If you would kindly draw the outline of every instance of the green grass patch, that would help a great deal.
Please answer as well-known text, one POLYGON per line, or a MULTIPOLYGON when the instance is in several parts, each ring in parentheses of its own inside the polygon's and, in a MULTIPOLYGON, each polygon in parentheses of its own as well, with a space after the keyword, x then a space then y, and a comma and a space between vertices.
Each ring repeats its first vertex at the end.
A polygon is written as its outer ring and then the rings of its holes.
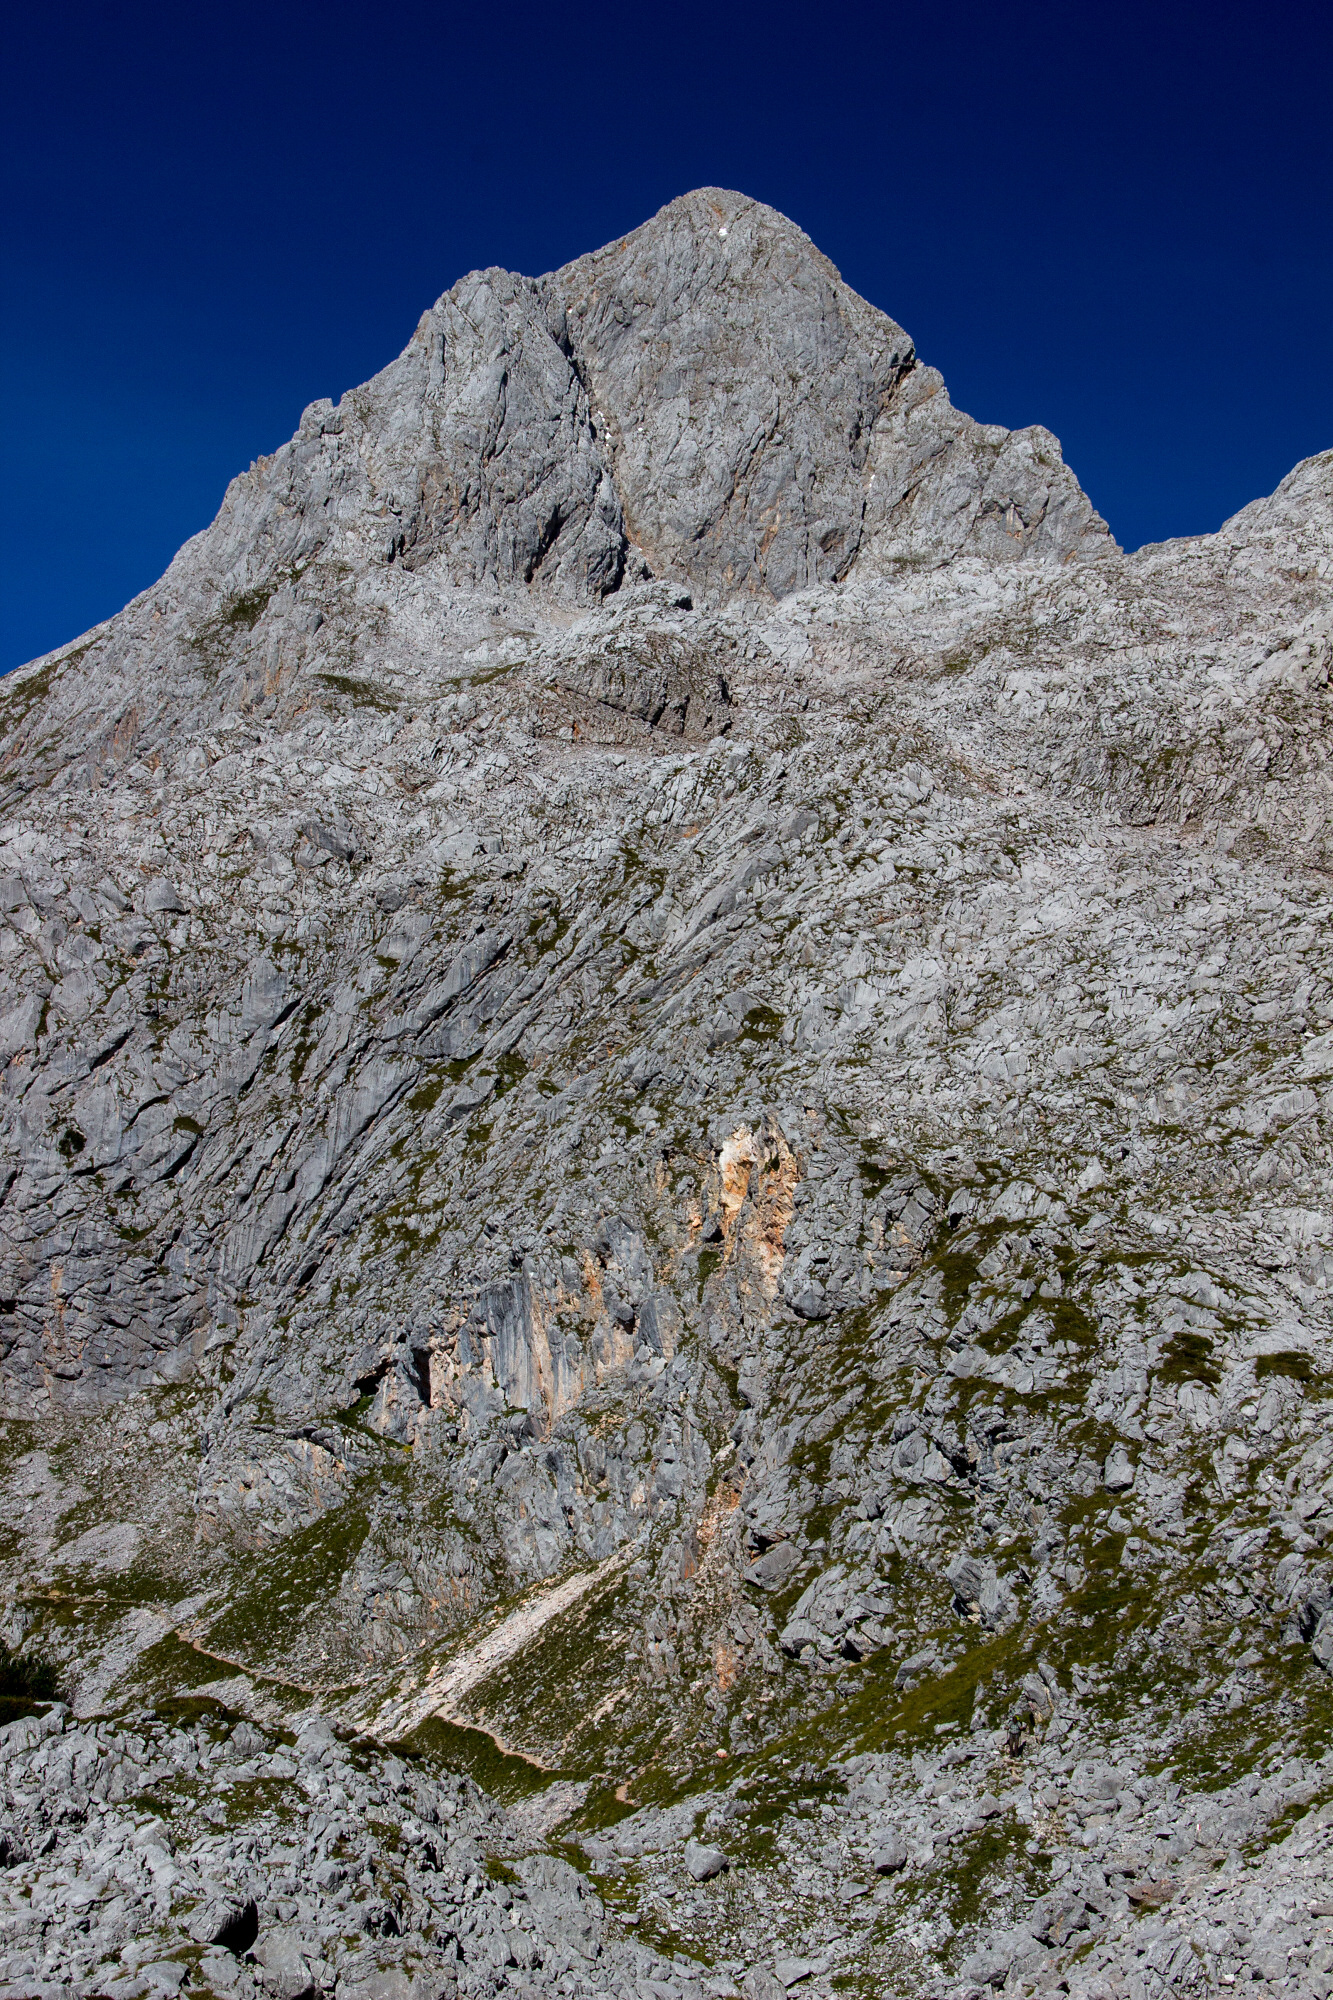
POLYGON ((774 1041, 780 1036, 786 1018, 773 1009, 763 1005, 755 1005, 746 1012, 742 1022, 742 1038, 757 1041, 774 1041))
POLYGON ((722 1249, 714 1247, 706 1247, 698 1253, 698 1277, 697 1286, 699 1299, 702 1299, 707 1282, 718 1268, 722 1259, 722 1249))
POLYGON ((367 707, 387 713, 396 713, 398 704, 380 688, 368 681, 354 676, 327 672, 321 672, 315 677, 328 688, 350 700, 356 706, 367 707))
MULTIPOLYGON (((166 1722, 179 1729, 189 1729, 201 1724, 213 1740, 217 1741, 230 1734, 231 1729, 244 1719, 240 1712, 232 1709, 210 1696, 180 1695, 163 1697, 155 1705, 156 1713, 166 1722)), ((290 1742, 294 1740, 290 1733, 284 1733, 284 1740, 290 1742)))
POLYGON ((252 631, 278 587, 277 581, 263 585, 259 585, 230 599, 218 614, 216 622, 220 627, 252 631))
POLYGON ((1258 1357, 1255 1364, 1256 1380, 1260 1381, 1273 1376, 1290 1379, 1299 1383, 1307 1384, 1313 1381, 1316 1375, 1312 1358, 1307 1352, 1296 1350, 1285 1350, 1258 1357))
POLYGON ((1023 1849, 1030 1837, 1029 1829, 1009 1813, 972 1835, 950 1841, 945 1865, 932 1873, 937 1900, 958 1930, 996 1917, 1017 1891, 1024 1901, 1035 1899, 1047 1885, 1047 1863, 1040 1857, 1028 1857, 1023 1849))
POLYGON ((307 1628, 313 1611, 335 1603, 339 1584, 369 1534, 369 1518, 361 1507, 350 1500, 288 1536, 274 1548, 247 1556, 240 1588, 209 1628, 208 1645, 225 1655, 281 1659, 307 1628))
POLYGON ((1170 1383, 1197 1382, 1214 1387, 1221 1381, 1221 1371, 1214 1359, 1212 1342, 1204 1335, 1192 1332, 1180 1332, 1173 1336, 1164 1351, 1163 1363, 1157 1371, 1160 1380, 1170 1383))
POLYGON ((426 1763, 435 1769, 462 1772, 504 1804, 541 1794, 556 1778, 570 1774, 549 1770, 527 1758, 505 1751, 488 1732, 439 1717, 431 1717, 391 1746, 399 1755, 426 1763))

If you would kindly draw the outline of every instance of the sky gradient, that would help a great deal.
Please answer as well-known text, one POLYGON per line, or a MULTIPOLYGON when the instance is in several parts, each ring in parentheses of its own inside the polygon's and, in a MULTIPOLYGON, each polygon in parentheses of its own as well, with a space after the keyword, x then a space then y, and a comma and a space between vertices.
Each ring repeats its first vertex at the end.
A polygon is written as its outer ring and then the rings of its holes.
POLYGON ((497 263, 536 275, 625 232, 691 186, 737 187, 795 218, 859 291, 904 324, 959 406, 985 422, 1044 423, 1124 545, 1213 529, 1311 453, 1333 447, 1333 13, 1325 6, 940 6, 930 9, 675 5, 650 10, 249 4, 223 7, 69 6, 11 16, 0 67, 0 357, 8 390, 0 487, 0 670, 61 644, 145 589, 216 510, 229 477, 289 437, 306 402, 364 381, 402 349, 423 309, 470 267, 497 263))

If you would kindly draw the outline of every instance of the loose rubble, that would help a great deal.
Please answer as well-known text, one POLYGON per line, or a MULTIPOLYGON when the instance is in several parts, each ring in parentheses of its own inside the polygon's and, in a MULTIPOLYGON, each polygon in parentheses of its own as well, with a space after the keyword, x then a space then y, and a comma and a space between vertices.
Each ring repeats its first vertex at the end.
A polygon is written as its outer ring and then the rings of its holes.
POLYGON ((483 1995, 535 1981, 572 1995, 629 1990, 643 1977, 671 1977, 671 1965, 616 1936, 586 1878, 559 1856, 514 1852, 516 1829, 469 1779, 442 1776, 359 1741, 344 1741, 318 1711, 296 1717, 294 1730, 266 1731, 209 1700, 179 1703, 175 1721, 150 1712, 79 1726, 62 1704, 0 1731, 0 1772, 6 1818, 4 1938, 0 1990, 10 1994, 76 1990, 119 2000, 197 1991, 237 1997, 259 1994, 483 1995))

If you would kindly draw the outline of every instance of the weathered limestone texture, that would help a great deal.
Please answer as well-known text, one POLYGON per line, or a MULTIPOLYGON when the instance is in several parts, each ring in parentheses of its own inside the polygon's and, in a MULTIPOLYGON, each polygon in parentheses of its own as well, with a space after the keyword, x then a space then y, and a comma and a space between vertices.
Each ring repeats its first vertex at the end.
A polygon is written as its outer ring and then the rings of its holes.
POLYGON ((558 273, 473 272, 425 314, 400 358, 233 481, 217 518, 127 610, 0 687, 0 1693, 0 1996, 349 1996, 903 1994, 1333 1993, 1333 1328, 1333 899, 1333 451, 1311 459, 1213 535, 1122 553, 1045 432, 979 425, 791 222, 736 193, 707 189, 558 273), (45 1658, 66 1700, 21 1691, 45 1658))

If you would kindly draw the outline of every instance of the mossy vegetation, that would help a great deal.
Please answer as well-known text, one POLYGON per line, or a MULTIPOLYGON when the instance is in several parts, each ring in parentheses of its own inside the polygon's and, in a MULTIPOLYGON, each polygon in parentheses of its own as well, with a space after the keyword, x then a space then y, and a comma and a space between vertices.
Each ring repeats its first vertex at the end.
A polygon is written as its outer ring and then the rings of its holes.
POLYGON ((1288 1379, 1304 1385, 1313 1383, 1316 1379, 1316 1372, 1312 1356, 1304 1350, 1283 1350, 1278 1352, 1258 1356, 1255 1363, 1256 1380, 1261 1381, 1273 1377, 1288 1379))
POLYGON ((318 681, 332 691, 351 701, 355 706, 370 708, 385 713, 397 713, 398 703, 382 687, 355 676, 321 671, 317 676, 318 681))
POLYGON ((313 1615, 331 1607, 341 1581, 369 1533, 370 1519, 363 1508, 350 1499, 288 1535, 275 1548, 252 1555, 226 1607, 209 1624, 207 1642, 210 1650, 262 1664, 290 1657, 313 1615))
POLYGON ((314 1029, 321 1010, 315 1002, 310 1001, 302 1007, 295 1036, 288 1058, 288 1072, 293 1088, 300 1085, 308 1062, 318 1039, 314 1029))
MULTIPOLYGON (((1028 1856, 1029 1829, 1009 1812, 962 1840, 951 1841, 944 1864, 927 1873, 928 1891, 958 1932, 996 1917, 1016 1902, 1027 1905, 1047 1887, 1049 1863, 1045 1856, 1028 1856)), ((956 1948, 952 1956, 963 1956, 956 1948)))
POLYGON ((757 1004, 748 1009, 742 1020, 742 1035, 744 1039, 761 1042, 777 1040, 785 1024, 785 1016, 766 1005, 757 1004))
POLYGON ((227 600, 217 615, 217 624, 222 627, 252 632, 278 587, 278 579, 264 584, 260 584, 227 600))
POLYGON ((34 709, 46 702, 60 669, 76 664, 91 647, 85 645, 49 662, 37 671, 25 674, 21 670, 0 680, 0 736, 11 734, 22 726, 34 709))
POLYGON ((463 1772, 494 1797, 506 1804, 540 1794, 563 1773, 523 1756, 506 1751, 485 1731, 438 1716, 429 1718, 392 1746, 400 1754, 422 1760, 437 1770, 463 1772))
MULTIPOLYGON (((124 1680, 124 1691, 149 1700, 155 1706, 166 1700, 178 1699, 226 1674, 228 1670, 214 1658, 187 1643, 172 1631, 137 1655, 124 1680)), ((115 1686, 113 1695, 121 1690, 115 1686)))
MULTIPOLYGON (((180 1695, 163 1697, 155 1703, 155 1712, 165 1722, 182 1729, 202 1727, 211 1740, 217 1741, 230 1734, 231 1729, 244 1719, 241 1713, 212 1696, 180 1695)), ((280 1740, 293 1741, 290 1731, 282 1731, 280 1740)))
POLYGON ((698 1297, 702 1299, 706 1285, 721 1263, 723 1254, 720 1247, 707 1246, 699 1250, 697 1264, 698 1277, 697 1282, 698 1297))
POLYGON ((1173 1336, 1165 1349, 1163 1361, 1157 1371, 1160 1380, 1167 1383, 1182 1383, 1192 1380, 1213 1388, 1221 1381, 1221 1370, 1214 1358, 1213 1342, 1206 1336, 1196 1332, 1180 1332, 1173 1336))

